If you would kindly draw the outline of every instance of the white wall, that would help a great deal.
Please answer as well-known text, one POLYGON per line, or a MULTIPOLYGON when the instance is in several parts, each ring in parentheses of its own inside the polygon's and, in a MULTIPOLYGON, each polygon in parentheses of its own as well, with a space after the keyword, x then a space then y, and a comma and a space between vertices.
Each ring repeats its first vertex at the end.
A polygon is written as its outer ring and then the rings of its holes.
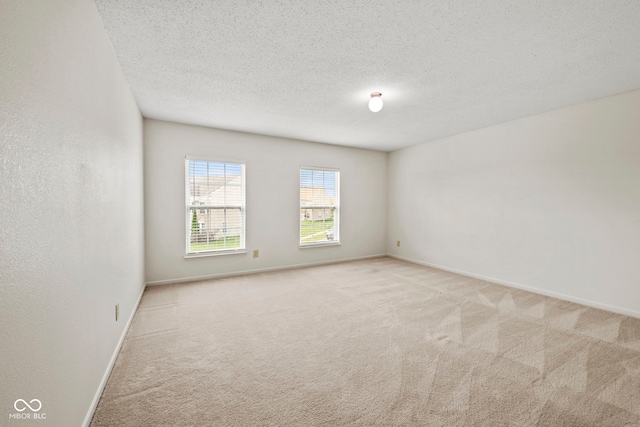
POLYGON ((101 22, 94 3, 89 0, 0 0, 0 207, 0 425, 25 425, 80 426, 87 414, 144 284, 142 148, 142 119, 101 22), (15 399, 39 399, 47 421, 11 420, 15 399), (121 320, 114 322, 114 305, 120 302, 121 320))
POLYGON ((388 250, 390 254, 518 286, 639 316, 640 312, 640 115, 640 90, 630 92, 392 152, 389 156, 389 185, 388 250), (395 247, 396 240, 401 240, 401 247, 395 247))
POLYGON ((145 186, 146 276, 147 282, 154 283, 248 271, 377 255, 386 253, 386 205, 387 153, 306 142, 150 120, 145 120, 145 186), (246 242, 248 253, 200 258, 185 259, 185 175, 184 166, 185 156, 194 156, 206 159, 241 160, 246 162, 247 220, 246 242), (341 169, 341 246, 299 249, 299 166, 316 166, 341 169), (260 250, 260 258, 253 259, 251 252, 255 249, 260 250))

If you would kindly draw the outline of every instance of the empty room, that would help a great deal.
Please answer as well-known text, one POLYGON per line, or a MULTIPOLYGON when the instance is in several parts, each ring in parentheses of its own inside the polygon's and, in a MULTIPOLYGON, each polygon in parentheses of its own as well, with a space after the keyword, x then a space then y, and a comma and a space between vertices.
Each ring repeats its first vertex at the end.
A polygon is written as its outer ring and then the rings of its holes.
POLYGON ((413 1, 47 0, 0 0, 0 426, 612 426, 640 426, 640 27, 640 3, 636 0, 507 2, 413 1))

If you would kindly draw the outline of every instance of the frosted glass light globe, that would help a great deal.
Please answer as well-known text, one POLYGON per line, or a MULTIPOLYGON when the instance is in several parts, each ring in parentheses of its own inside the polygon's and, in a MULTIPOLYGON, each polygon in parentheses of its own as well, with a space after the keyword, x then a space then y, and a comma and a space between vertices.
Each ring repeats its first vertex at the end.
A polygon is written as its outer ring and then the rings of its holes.
POLYGON ((368 105, 369 105, 369 109, 373 112, 377 112, 381 110, 383 106, 383 101, 381 97, 382 94, 378 92, 375 92, 371 94, 371 98, 368 105))

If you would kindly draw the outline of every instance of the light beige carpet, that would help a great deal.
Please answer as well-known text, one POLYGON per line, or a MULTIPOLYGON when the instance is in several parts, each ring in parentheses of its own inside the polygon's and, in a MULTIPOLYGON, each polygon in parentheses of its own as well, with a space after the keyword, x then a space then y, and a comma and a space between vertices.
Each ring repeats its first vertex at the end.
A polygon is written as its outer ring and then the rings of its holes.
POLYGON ((157 287, 147 288, 93 419, 91 426, 564 426, 640 426, 640 319, 614 314, 389 258, 378 259, 157 287))

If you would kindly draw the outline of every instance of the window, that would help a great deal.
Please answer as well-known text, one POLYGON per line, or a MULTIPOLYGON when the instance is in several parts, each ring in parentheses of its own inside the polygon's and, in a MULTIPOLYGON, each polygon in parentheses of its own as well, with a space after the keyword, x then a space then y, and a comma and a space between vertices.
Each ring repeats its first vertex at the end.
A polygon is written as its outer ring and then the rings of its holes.
POLYGON ((340 174, 339 170, 318 168, 312 168, 302 167, 300 171, 300 247, 333 244, 339 244, 340 203, 339 190, 339 182, 340 174))
POLYGON ((191 159, 186 158, 186 256, 223 254, 228 253, 246 253, 245 240, 245 165, 241 163, 234 163, 191 159))

